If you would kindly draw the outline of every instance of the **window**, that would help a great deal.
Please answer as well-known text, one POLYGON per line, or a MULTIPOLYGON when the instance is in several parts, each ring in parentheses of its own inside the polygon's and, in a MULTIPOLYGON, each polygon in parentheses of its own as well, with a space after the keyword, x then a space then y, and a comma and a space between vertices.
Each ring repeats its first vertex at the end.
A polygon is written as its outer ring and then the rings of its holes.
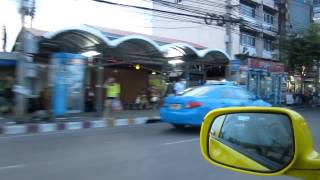
POLYGON ((248 46, 256 47, 255 46, 255 37, 251 35, 245 33, 241 33, 240 40, 241 45, 248 46))
POLYGON ((224 89, 220 89, 219 96, 219 98, 227 98, 240 99, 251 100, 255 99, 255 96, 251 93, 245 90, 238 88, 222 88, 224 89))
POLYGON ((264 23, 265 21, 268 25, 269 24, 273 25, 274 21, 274 16, 270 14, 265 12, 264 15, 264 23))
POLYGON ((181 95, 184 96, 192 96, 197 97, 206 96, 215 88, 213 88, 209 86, 201 86, 203 87, 199 87, 194 89, 190 91, 188 91, 181 95))
POLYGON ((273 41, 269 39, 264 39, 264 49, 267 51, 273 51, 273 41))
POLYGON ((251 93, 245 90, 241 89, 234 89, 233 92, 234 90, 234 94, 235 98, 240 99, 252 100, 256 99, 254 95, 251 93))
POLYGON ((240 4, 240 10, 241 14, 242 14, 249 17, 255 18, 255 8, 244 4, 240 4))

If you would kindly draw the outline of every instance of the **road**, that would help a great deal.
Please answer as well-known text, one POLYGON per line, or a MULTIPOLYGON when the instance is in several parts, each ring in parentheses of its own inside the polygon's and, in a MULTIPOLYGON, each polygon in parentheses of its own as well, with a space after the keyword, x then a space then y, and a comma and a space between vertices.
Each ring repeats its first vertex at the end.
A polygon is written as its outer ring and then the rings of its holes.
MULTIPOLYGON (((202 180, 210 180, 214 179, 225 180, 237 180, 241 179, 252 180, 292 180, 296 178, 288 177, 260 177, 241 174, 222 169, 211 165, 204 160, 200 154, 198 134, 200 129, 195 128, 191 128, 181 131, 174 130, 170 125, 163 123, 151 124, 112 128, 93 129, 55 133, 11 136, 0 136, 0 180, 35 180, 39 179, 54 180, 69 180, 73 179, 82 180, 126 180, 130 179, 137 180, 160 180, 169 179, 193 180, 197 179, 202 180)), ((320 124, 316 120, 317 110, 303 110, 303 114, 307 117, 313 132, 317 132, 315 139, 318 148, 320 143, 320 132, 315 130, 320 129, 320 124)))

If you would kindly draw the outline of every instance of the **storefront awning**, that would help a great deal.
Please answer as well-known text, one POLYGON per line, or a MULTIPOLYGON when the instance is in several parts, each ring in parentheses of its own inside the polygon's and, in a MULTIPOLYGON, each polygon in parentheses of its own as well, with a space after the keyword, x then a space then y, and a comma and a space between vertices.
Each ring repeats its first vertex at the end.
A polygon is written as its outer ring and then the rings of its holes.
POLYGON ((81 25, 81 26, 59 30, 54 32, 45 33, 44 36, 47 40, 59 44, 63 51, 75 53, 81 53, 89 50, 102 51, 101 53, 106 57, 112 55, 126 57, 125 60, 139 59, 143 59, 147 61, 160 62, 165 63, 173 59, 181 59, 187 61, 209 62, 216 64, 229 64, 230 58, 224 51, 216 49, 205 48, 199 49, 187 43, 160 43, 147 37, 139 35, 132 35, 122 36, 118 38, 111 38, 107 36, 107 33, 86 25, 81 25))

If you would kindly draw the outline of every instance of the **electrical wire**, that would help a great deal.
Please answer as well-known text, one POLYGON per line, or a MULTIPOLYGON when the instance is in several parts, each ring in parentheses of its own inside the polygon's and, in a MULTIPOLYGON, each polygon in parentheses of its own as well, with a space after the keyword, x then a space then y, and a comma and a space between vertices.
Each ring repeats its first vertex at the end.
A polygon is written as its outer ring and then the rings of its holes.
POLYGON ((178 27, 166 27, 152 26, 145 26, 133 25, 136 27, 145 28, 160 29, 188 29, 199 28, 200 26, 201 25, 196 26, 192 26, 178 27))
MULTIPOLYGON (((186 9, 182 8, 182 6, 178 7, 179 6, 175 6, 169 5, 172 4, 178 4, 176 3, 171 3, 166 1, 160 0, 151 0, 152 2, 156 2, 161 4, 165 6, 170 6, 168 7, 176 8, 181 10, 185 10, 193 13, 205 14, 208 12, 195 11, 197 12, 193 11, 186 9), (168 2, 169 4, 167 4, 168 2)), ((255 20, 260 22, 262 24, 257 23, 247 22, 246 23, 256 27, 259 28, 261 28, 263 30, 268 30, 270 29, 265 29, 263 26, 263 22, 264 21, 260 20, 255 19, 255 20)), ((257 15, 256 15, 256 17, 262 17, 257 15)), ((245 10, 247 9, 242 9, 245 10)))
MULTIPOLYGON (((168 14, 182 16, 196 18, 200 19, 204 19, 206 18, 205 16, 197 15, 188 14, 176 12, 162 10, 150 8, 138 6, 129 5, 125 4, 116 3, 108 1, 100 0, 92 0, 94 1, 107 4, 119 6, 123 7, 134 8, 149 11, 155 12, 166 13, 168 14)), ((225 22, 237 22, 234 20, 229 20, 218 18, 213 18, 213 17, 210 19, 215 20, 221 20, 225 22)))
POLYGON ((222 13, 226 13, 222 11, 212 10, 211 8, 211 10, 199 7, 196 7, 188 5, 183 5, 169 2, 161 0, 145 0, 147 1, 156 3, 164 7, 167 7, 177 9, 184 11, 193 13, 197 14, 204 15, 208 14, 208 12, 222 13))

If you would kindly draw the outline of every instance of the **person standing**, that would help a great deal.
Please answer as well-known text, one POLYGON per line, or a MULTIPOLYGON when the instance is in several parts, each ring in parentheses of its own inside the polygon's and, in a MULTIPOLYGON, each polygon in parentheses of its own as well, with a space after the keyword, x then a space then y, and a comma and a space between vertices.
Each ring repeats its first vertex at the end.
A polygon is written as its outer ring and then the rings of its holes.
POLYGON ((183 93, 186 88, 186 84, 184 80, 181 80, 177 81, 174 85, 174 87, 175 95, 179 95, 183 93))
POLYGON ((104 117, 107 118, 109 117, 112 110, 112 105, 115 101, 119 101, 120 94, 121 88, 120 89, 120 84, 115 82, 115 79, 112 77, 110 77, 107 81, 104 86, 105 86, 106 91, 105 104, 104 117))

